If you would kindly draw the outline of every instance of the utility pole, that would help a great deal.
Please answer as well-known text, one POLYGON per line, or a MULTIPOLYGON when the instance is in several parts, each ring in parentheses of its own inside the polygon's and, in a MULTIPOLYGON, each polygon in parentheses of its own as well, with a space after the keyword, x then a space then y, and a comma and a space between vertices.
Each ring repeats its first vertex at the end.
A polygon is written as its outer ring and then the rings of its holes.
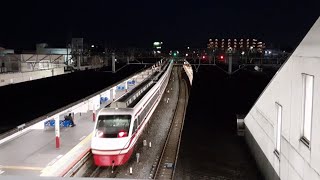
POLYGON ((232 53, 228 53, 228 72, 230 76, 232 73, 232 53))
POLYGON ((112 72, 115 73, 115 53, 112 53, 112 72))

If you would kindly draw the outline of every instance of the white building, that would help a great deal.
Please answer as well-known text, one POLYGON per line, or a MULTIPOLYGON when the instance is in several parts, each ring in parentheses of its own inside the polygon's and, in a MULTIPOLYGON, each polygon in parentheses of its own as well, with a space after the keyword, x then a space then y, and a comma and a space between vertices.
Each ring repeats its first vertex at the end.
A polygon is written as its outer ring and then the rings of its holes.
POLYGON ((320 180, 320 93, 320 63, 320 18, 319 18, 292 55, 276 74, 260 96, 255 104, 247 115, 244 120, 246 126, 245 135, 247 141, 263 174, 268 179, 298 180, 302 179, 307 180, 320 180))
POLYGON ((33 80, 50 77, 58 75, 64 74, 64 70, 65 64, 64 65, 65 55, 50 55, 28 54, 8 54, 0 57, 0 66, 1 64, 0 73, 0 86, 1 86, 33 80))
POLYGON ((64 65, 65 59, 65 55, 54 55, 34 54, 6 54, 8 55, 0 56, 0 63, 3 64, 6 69, 6 72, 27 72, 40 70, 44 70, 56 68, 64 68, 65 64, 64 65))

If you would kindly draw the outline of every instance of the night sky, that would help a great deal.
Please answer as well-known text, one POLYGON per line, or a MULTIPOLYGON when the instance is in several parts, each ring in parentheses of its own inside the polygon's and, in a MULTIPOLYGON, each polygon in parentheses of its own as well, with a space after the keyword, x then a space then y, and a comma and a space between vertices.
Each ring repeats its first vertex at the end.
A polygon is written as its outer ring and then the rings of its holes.
POLYGON ((174 48, 187 46, 196 47, 205 47, 209 38, 258 38, 266 42, 270 46, 283 48, 290 47, 296 47, 313 24, 320 15, 320 0, 299 1, 295 0, 263 0, 257 1, 251 0, 247 1, 205 0, 183 1, 161 0, 156 1, 148 0, 141 1, 133 0, 114 1, 104 0, 72 0, 67 1, 55 0, 45 1, 41 0, 28 0, 24 1, 10 0, 1 3, 0 45, 6 48, 25 49, 35 49, 35 43, 46 42, 55 47, 63 47, 71 37, 82 37, 103 43, 110 47, 150 47, 153 41, 163 41, 167 47, 174 48))

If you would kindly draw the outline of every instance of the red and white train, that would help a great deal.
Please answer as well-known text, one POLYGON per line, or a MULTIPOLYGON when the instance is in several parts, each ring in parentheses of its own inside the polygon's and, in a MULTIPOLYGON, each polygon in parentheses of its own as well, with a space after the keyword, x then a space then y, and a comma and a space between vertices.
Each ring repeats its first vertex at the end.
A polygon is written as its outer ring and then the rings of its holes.
POLYGON ((163 94, 168 83, 173 65, 172 61, 168 61, 162 65, 157 72, 139 85, 134 89, 126 94, 125 96, 114 102, 108 107, 101 109, 98 113, 92 137, 91 148, 95 164, 98 166, 117 166, 125 164, 130 158, 134 150, 135 145, 146 126, 152 114, 156 108, 163 94))

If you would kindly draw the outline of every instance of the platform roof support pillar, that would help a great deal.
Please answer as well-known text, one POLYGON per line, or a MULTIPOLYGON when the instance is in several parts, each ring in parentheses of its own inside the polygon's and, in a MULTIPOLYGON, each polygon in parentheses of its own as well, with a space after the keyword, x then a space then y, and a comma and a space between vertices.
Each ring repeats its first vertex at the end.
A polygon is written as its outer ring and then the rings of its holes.
POLYGON ((55 124, 55 133, 56 147, 57 149, 60 148, 60 123, 59 116, 54 116, 55 124))
POLYGON ((95 122, 96 116, 96 111, 95 104, 93 104, 93 112, 92 110, 93 114, 92 113, 93 116, 92 117, 94 118, 92 119, 94 123, 95 122))
POLYGON ((112 89, 112 96, 114 102, 116 95, 116 87, 115 87, 113 88, 112 89))
POLYGON ((125 81, 125 90, 127 93, 128 89, 128 81, 125 81))

